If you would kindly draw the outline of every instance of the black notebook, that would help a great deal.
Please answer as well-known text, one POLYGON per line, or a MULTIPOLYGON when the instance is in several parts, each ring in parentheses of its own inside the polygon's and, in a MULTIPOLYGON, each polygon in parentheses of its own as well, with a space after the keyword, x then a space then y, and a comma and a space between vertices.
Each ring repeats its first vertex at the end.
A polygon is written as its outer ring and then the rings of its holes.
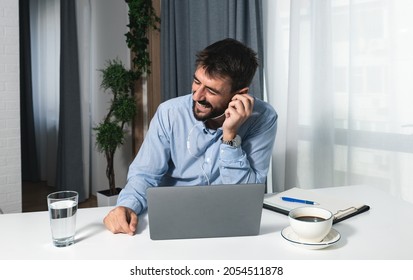
POLYGON ((330 210, 335 216, 333 223, 337 223, 344 220, 364 212, 368 211, 370 207, 361 202, 344 200, 336 197, 318 193, 310 189, 293 188, 286 191, 275 194, 266 194, 263 206, 265 208, 282 214, 287 215, 291 209, 304 206, 310 206, 307 204, 285 201, 280 198, 283 197, 289 197, 316 202, 316 206, 330 210))

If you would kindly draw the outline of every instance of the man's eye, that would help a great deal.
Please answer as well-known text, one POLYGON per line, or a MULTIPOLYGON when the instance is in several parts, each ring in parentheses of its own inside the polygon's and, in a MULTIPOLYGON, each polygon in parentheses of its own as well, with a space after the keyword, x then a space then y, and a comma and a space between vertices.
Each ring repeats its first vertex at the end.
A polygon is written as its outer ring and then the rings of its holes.
POLYGON ((214 95, 218 94, 216 93, 218 92, 213 91, 212 89, 208 89, 208 92, 214 95))
POLYGON ((195 79, 192 81, 196 84, 200 84, 200 81, 199 81, 195 79))

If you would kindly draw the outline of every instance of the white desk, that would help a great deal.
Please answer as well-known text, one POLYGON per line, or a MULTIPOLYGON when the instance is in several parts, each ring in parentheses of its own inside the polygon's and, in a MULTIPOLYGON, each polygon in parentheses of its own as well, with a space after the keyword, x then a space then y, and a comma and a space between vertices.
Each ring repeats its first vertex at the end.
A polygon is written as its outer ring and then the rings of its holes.
POLYGON ((49 223, 48 212, 40 212, 0 215, 0 259, 7 260, 58 259, 56 260, 69 259, 77 260, 82 259, 157 260, 161 259, 180 260, 269 260, 320 259, 324 260, 335 259, 352 260, 356 259, 387 260, 413 259, 413 204, 408 203, 373 188, 365 186, 336 187, 316 190, 327 194, 364 202, 372 207, 369 211, 334 225, 335 229, 341 233, 342 237, 340 241, 332 246, 321 250, 309 250, 296 247, 284 240, 280 234, 281 230, 289 224, 286 216, 264 209, 263 210, 260 235, 245 237, 152 241, 149 236, 148 220, 146 215, 141 216, 137 234, 133 236, 121 234, 114 235, 104 228, 102 220, 111 208, 100 208, 78 209, 76 243, 67 248, 57 248, 52 245, 49 223))

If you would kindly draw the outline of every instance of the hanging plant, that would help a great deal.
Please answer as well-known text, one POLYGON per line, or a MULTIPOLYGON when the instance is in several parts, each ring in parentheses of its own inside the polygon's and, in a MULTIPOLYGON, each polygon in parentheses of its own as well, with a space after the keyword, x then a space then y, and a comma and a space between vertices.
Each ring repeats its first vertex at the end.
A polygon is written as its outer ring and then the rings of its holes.
POLYGON ((129 25, 128 23, 129 31, 125 34, 126 38, 126 42, 128 47, 134 55, 132 59, 133 69, 135 72, 137 77, 141 77, 145 73, 150 74, 150 68, 151 63, 147 47, 149 43, 147 36, 147 32, 151 27, 155 30, 159 30, 158 24, 160 23, 160 19, 156 14, 151 0, 126 0, 129 7, 129 25))

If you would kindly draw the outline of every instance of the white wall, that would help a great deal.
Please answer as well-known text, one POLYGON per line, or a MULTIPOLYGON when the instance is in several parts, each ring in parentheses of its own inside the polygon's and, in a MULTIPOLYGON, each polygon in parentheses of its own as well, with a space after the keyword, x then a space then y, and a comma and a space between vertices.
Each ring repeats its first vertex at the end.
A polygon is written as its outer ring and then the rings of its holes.
POLYGON ((20 116, 19 73, 19 40, 18 1, 14 0, 0 0, 0 207, 4 213, 14 213, 22 211, 21 204, 21 167, 20 144, 20 116))

